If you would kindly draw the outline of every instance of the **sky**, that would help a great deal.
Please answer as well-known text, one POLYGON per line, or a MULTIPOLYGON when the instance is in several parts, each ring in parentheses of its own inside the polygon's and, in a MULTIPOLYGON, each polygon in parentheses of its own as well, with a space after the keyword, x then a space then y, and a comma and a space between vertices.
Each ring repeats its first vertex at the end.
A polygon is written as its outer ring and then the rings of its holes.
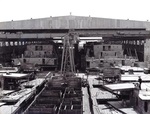
POLYGON ((121 19, 138 20, 145 21, 149 20, 150 22, 150 0, 0 0, 0 22, 5 21, 31 19, 41 18, 53 16, 51 17, 59 16, 63 16, 70 15, 81 16, 87 16, 104 18, 121 19))

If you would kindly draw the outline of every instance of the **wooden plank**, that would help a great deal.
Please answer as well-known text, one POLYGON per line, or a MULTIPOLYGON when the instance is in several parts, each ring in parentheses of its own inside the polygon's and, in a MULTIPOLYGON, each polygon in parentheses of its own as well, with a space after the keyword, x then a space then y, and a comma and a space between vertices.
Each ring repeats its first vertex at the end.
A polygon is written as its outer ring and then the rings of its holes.
POLYGON ((89 100, 89 96, 87 90, 87 88, 82 88, 83 96, 83 114, 91 114, 90 109, 89 100))

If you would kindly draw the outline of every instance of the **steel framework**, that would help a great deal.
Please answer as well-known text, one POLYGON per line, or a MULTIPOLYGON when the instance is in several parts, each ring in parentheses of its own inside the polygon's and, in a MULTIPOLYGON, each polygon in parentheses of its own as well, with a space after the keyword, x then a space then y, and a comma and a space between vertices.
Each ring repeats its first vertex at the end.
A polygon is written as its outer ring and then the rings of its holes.
POLYGON ((61 70, 61 75, 65 77, 68 76, 73 76, 75 72, 75 68, 74 57, 74 43, 75 43, 77 39, 76 35, 73 34, 73 33, 69 33, 64 37, 63 42, 63 51, 62 55, 61 70))

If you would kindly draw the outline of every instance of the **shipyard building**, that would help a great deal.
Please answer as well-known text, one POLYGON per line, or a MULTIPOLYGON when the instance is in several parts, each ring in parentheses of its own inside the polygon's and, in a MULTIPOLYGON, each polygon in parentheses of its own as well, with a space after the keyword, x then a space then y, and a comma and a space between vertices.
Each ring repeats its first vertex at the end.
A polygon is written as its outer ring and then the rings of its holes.
POLYGON ((1 94, 0 102, 1 106, 0 109, 0 113, 9 114, 18 114, 22 113, 29 114, 101 114, 109 114, 113 113, 126 114, 149 114, 150 109, 149 100, 150 90, 149 86, 150 82, 150 54, 149 49, 150 39, 150 22, 146 21, 125 20, 90 17, 86 17, 69 15, 69 16, 50 17, 46 18, 4 22, 0 22, 0 74, 1 72, 0 79, 1 94), (82 47, 78 44, 84 42, 82 47), (3 110, 7 108, 7 111, 3 110))

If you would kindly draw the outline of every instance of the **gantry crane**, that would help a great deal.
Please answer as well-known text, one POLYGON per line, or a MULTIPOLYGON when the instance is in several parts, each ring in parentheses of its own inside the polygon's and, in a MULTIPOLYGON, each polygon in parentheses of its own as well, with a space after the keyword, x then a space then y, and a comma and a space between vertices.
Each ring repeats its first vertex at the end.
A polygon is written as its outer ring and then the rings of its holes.
MULTIPOLYGON (((65 36, 64 35, 63 44, 63 50, 62 55, 61 70, 61 76, 63 76, 65 81, 66 82, 62 84, 67 85, 68 85, 68 79, 73 77, 74 78, 73 76, 75 76, 75 70, 74 55, 74 44, 76 43, 77 39, 76 35, 74 33, 70 32, 65 36)), ((58 113, 56 114, 60 114, 60 110, 65 99, 65 94, 66 96, 67 89, 71 89, 71 88, 66 86, 63 96, 62 101, 59 107, 58 113)))
POLYGON ((61 70, 61 75, 65 77, 70 76, 74 76, 75 72, 75 68, 74 55, 74 44, 76 43, 77 39, 77 35, 76 35, 72 32, 70 31, 65 37, 64 35, 63 44, 63 50, 62 55, 61 70))

